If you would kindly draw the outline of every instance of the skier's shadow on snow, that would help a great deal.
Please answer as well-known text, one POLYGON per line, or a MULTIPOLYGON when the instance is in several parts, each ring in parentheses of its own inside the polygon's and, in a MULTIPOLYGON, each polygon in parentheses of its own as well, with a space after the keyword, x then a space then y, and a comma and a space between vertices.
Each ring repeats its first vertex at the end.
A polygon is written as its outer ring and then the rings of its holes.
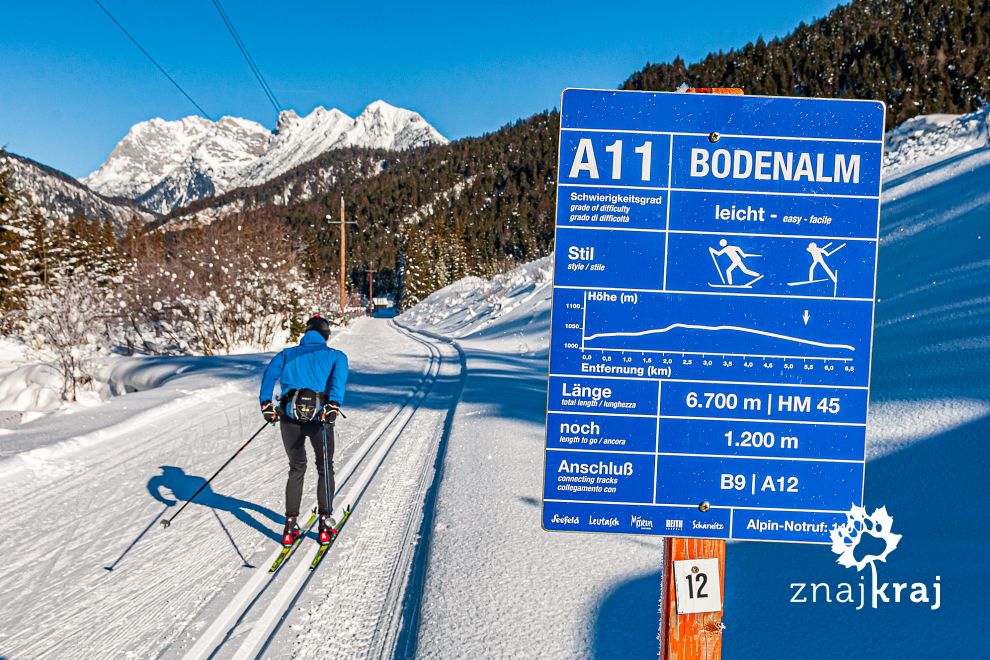
MULTIPOLYGON (((112 572, 116 567, 167 512, 180 501, 189 501, 206 480, 201 477, 186 474, 182 468, 171 466, 160 466, 162 473, 151 478, 147 484, 147 489, 153 498, 165 505, 165 509, 154 517, 113 562, 103 568, 112 572), (170 499, 162 495, 162 489, 167 489, 175 499, 170 499)), ((246 567, 252 567, 240 551, 230 533, 216 511, 228 511, 238 520, 277 542, 281 541, 280 536, 254 519, 247 511, 259 512, 280 525, 284 519, 271 510, 253 503, 215 493, 209 486, 195 497, 195 503, 211 508, 215 516, 246 567)))
MULTIPOLYGON (((284 519, 273 511, 251 502, 215 493, 211 486, 206 486, 195 498, 193 503, 208 507, 218 511, 230 512, 236 519, 275 541, 280 542, 281 538, 276 532, 257 521, 249 512, 259 513, 276 523, 282 524, 284 519)), ((169 507, 185 501, 189 501, 206 482, 206 478, 187 474, 182 468, 174 466, 161 466, 162 474, 155 476, 148 481, 147 488, 153 498, 169 507), (162 489, 167 489, 175 499, 169 499, 162 494, 162 489)))

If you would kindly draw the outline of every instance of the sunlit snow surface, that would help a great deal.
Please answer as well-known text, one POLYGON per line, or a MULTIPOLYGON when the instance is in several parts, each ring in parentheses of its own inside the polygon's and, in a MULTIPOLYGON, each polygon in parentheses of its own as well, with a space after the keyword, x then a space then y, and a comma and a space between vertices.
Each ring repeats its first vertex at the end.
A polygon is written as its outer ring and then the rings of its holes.
MULTIPOLYGON (((204 618, 222 609, 241 582, 267 562, 277 546, 283 521, 286 457, 276 429, 267 428, 165 531, 158 527, 159 517, 173 515, 263 422, 256 398, 261 371, 272 355, 245 355, 222 357, 128 358, 115 362, 113 379, 132 391, 98 406, 50 415, 16 427, 0 437, 0 617, 0 658, 178 657, 203 628, 204 618)), ((416 384, 424 361, 421 347, 390 329, 386 321, 361 319, 352 328, 334 333, 333 345, 348 352, 353 370, 345 402, 349 419, 338 435, 335 459, 346 463, 360 441, 416 384)), ((324 571, 326 583, 313 585, 316 590, 340 582, 331 571, 324 571)), ((349 573, 361 584, 364 561, 349 573)), ((314 495, 312 476, 308 478, 307 501, 314 495)), ((352 547, 353 539, 342 539, 341 552, 352 547)))
POLYGON ((545 533, 540 522, 547 368, 551 261, 544 258, 487 281, 469 277, 436 294, 400 317, 402 321, 456 338, 466 355, 467 377, 446 455, 427 572, 417 650, 424 657, 649 657, 656 654, 659 548, 658 538, 545 533))

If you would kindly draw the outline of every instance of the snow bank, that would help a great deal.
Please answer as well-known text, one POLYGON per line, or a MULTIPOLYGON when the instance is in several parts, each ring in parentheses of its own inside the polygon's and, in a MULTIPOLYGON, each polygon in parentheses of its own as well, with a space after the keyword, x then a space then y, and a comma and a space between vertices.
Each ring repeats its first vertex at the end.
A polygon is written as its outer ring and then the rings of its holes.
POLYGON ((450 337, 465 338, 473 336, 514 312, 542 313, 549 314, 552 270, 553 264, 552 255, 515 268, 490 280, 473 277, 466 277, 432 294, 400 317, 402 322, 413 327, 427 329, 450 337))
POLYGON ((115 396, 157 388, 172 378, 184 372, 190 367, 179 360, 169 361, 145 360, 141 358, 103 357, 99 366, 95 368, 93 381, 80 388, 77 402, 69 402, 62 399, 63 375, 52 363, 28 359, 23 343, 3 339, 0 343, 0 430, 35 420, 47 414, 58 412, 67 413, 97 405, 115 396))
POLYGON ((80 402, 68 404, 58 399, 53 409, 24 414, 24 420, 13 418, 8 427, 17 425, 16 430, 0 428, 0 474, 7 474, 25 467, 49 466, 89 446, 126 435, 139 427, 153 425, 159 419, 187 409, 192 420, 210 409, 211 402, 230 396, 250 402, 256 392, 258 374, 270 357, 270 353, 232 356, 146 357, 119 357, 108 360, 100 367, 94 389, 80 402))
POLYGON ((890 181, 940 162, 946 159, 990 144, 990 104, 974 112, 963 115, 940 114, 924 115, 912 118, 888 132, 885 140, 884 179, 890 181))
MULTIPOLYGON (((60 392, 64 380, 55 368, 45 364, 29 364, 0 370, 0 412, 39 413, 51 412, 60 408, 62 404, 60 392)), ((24 416, 25 421, 31 416, 24 416)))
POLYGON ((63 382, 60 373, 49 365, 29 362, 25 356, 25 347, 22 343, 2 338, 0 342, 0 429, 8 428, 50 412, 57 410, 62 406, 61 391, 63 382))

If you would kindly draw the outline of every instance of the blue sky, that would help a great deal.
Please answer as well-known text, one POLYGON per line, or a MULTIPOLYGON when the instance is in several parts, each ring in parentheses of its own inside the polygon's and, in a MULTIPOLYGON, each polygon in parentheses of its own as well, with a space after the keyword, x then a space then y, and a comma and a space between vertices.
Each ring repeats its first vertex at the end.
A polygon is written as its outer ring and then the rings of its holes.
MULTIPOLYGON (((691 63, 711 52, 740 46, 762 34, 766 38, 790 32, 800 22, 822 17, 841 3, 834 0, 735 2, 538 2, 405 2, 345 3, 305 0, 289 3, 225 0, 224 7, 282 105, 306 114, 319 104, 355 115, 376 98, 417 111, 449 138, 479 135, 557 104, 563 87, 616 87, 647 62, 666 62, 679 54, 691 63)), ((132 124, 157 116, 175 120, 197 111, 118 30, 92 0, 54 0, 50 2, 5 3, 0 30, 0 146, 81 177, 98 167, 132 124)), ((209 0, 101 0, 115 16, 214 119, 224 115, 247 117, 273 128, 276 116, 209 0)))

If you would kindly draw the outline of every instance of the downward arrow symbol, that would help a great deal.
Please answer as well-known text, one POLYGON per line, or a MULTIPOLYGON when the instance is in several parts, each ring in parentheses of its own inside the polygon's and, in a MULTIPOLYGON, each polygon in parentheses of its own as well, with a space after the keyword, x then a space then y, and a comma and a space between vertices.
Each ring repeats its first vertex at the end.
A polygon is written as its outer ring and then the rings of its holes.
POLYGON ((802 319, 803 317, 804 324, 807 325, 809 321, 810 317, 810 314, 808 310, 805 310, 802 319))

